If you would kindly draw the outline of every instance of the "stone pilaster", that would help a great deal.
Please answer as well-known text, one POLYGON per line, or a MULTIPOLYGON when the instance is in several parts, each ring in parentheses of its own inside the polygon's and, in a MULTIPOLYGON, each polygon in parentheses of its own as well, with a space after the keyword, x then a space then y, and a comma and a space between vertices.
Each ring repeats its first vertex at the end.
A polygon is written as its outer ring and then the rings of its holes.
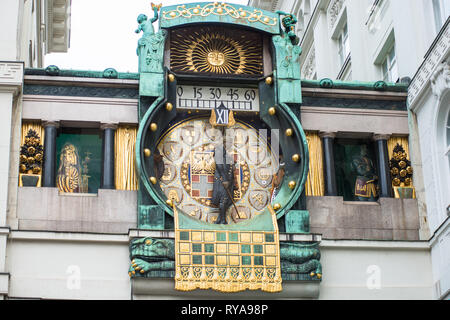
POLYGON ((16 122, 13 117, 20 105, 17 98, 21 93, 23 85, 23 62, 0 62, 0 161, 0 299, 8 295, 9 281, 9 274, 5 272, 6 256, 6 247, 9 229, 6 225, 7 214, 9 205, 9 196, 17 191, 17 184, 14 190, 9 190, 11 160, 15 158, 11 153, 15 146, 11 144, 13 140, 12 131, 13 133, 12 123, 16 122))
POLYGON ((101 189, 115 189, 114 168, 114 148, 115 132, 117 128, 117 124, 102 124, 101 128, 103 131, 103 139, 102 162, 102 172, 101 189))
POLYGON ((393 197, 392 185, 390 172, 389 161, 389 157, 388 153, 387 142, 391 136, 387 135, 381 134, 376 134, 372 137, 376 145, 376 153, 378 169, 379 180, 380 192, 380 197, 393 197))
POLYGON ((336 196, 338 195, 335 170, 334 151, 334 140, 337 134, 328 132, 321 132, 320 134, 323 144, 324 168, 325 190, 325 196, 336 196))

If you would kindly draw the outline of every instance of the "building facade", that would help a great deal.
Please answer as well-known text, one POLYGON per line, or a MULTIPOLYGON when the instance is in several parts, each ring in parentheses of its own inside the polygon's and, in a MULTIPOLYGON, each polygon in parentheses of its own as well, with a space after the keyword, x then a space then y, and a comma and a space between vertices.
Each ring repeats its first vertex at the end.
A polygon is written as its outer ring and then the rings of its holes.
MULTIPOLYGON (((60 70, 55 66, 40 68, 30 65, 2 85, 9 90, 3 105, 10 108, 9 127, 2 126, 7 134, 2 161, 2 178, 8 190, 2 201, 0 292, 3 298, 106 299, 216 298, 231 299, 271 299, 296 298, 319 299, 430 299, 444 297, 435 295, 433 255, 440 255, 443 249, 430 249, 428 225, 418 198, 422 190, 416 185, 417 164, 410 134, 407 85, 376 81, 366 78, 360 83, 338 80, 329 73, 313 77, 296 77, 297 69, 282 77, 282 58, 266 59, 260 77, 247 80, 244 87, 261 92, 275 86, 300 84, 293 96, 285 88, 277 87, 288 109, 280 105, 260 117, 269 117, 281 112, 292 112, 304 131, 309 156, 308 175, 295 207, 277 221, 280 243, 319 244, 321 272, 302 271, 291 277, 284 275, 282 292, 268 293, 260 290, 230 293, 208 290, 176 291, 172 267, 152 274, 133 264, 133 244, 140 240, 178 241, 172 216, 162 210, 162 220, 147 219, 152 214, 161 216, 154 203, 146 203, 144 191, 159 181, 173 181, 171 166, 173 161, 165 146, 175 153, 181 141, 164 141, 170 130, 194 117, 208 116, 211 112, 181 105, 181 101, 170 101, 171 83, 188 86, 191 79, 182 71, 183 65, 166 58, 152 66, 153 56, 142 55, 140 61, 140 73, 119 73, 112 68, 102 71, 60 70), (174 125, 163 124, 164 116, 146 122, 147 106, 159 106, 162 112, 171 112, 185 118, 174 125), (145 150, 145 144, 162 141, 160 150, 165 166, 159 177, 148 160, 158 149, 145 150), (402 162, 400 169, 413 166, 413 182, 408 172, 395 184, 398 174, 392 174, 395 164, 402 162), (160 93, 160 88, 149 84, 160 81, 167 88, 164 100, 152 99, 160 93), (142 178, 144 169, 155 173, 142 178), (143 170, 136 164, 135 158, 144 163, 143 170), (359 167, 367 168, 364 174, 357 171, 359 167), (362 179, 369 173, 373 179, 362 179), (150 135, 158 133, 158 140, 150 135)), ((189 26, 181 17, 179 24, 170 24, 170 7, 161 9, 162 30, 186 32, 189 26)), ((232 79, 211 80, 210 75, 202 80, 205 88, 211 87, 216 96, 220 87, 233 88, 232 79)), ((182 190, 183 198, 167 191, 167 199, 173 201, 171 206, 162 208, 169 212, 175 201, 181 201, 180 210, 185 210, 187 193, 182 190)), ((251 182, 261 190, 269 186, 250 169, 251 182)), ((236 120, 250 123, 258 117, 236 111, 236 120)), ((207 57, 211 66, 222 65, 218 52, 207 57)), ((263 58, 277 55, 263 40, 263 58)), ((285 41, 289 33, 276 28, 270 30, 285 41)), ((294 64, 302 62, 308 50, 301 39, 303 53, 294 64)), ((293 133, 282 126, 284 139, 290 139, 293 133)), ((222 12, 219 4, 210 4, 217 13, 222 12)), ((258 203, 249 201, 247 208, 253 210, 258 203)), ((446 238, 444 233, 433 242, 440 243, 446 238)), ((286 7, 274 7, 287 12, 296 12, 286 7)), ((151 42, 139 41, 142 50, 151 42)), ((346 50, 345 37, 342 37, 342 53, 346 50)), ((174 50, 167 38, 166 51, 174 50)), ((263 11, 269 20, 277 15, 263 11)), ((259 202, 264 193, 253 193, 259 202)), ((261 113, 270 106, 260 103, 261 113)), ((194 181, 180 184, 192 188, 194 181)), ((242 10, 252 12, 253 8, 241 6, 242 10)), ((308 30, 299 22, 296 29, 308 30)), ((189 215, 202 219, 194 210, 189 215)), ((187 142, 197 136, 187 134, 187 142)), ((290 160, 284 148, 286 162, 290 160)), ((444 275, 445 263, 440 270, 444 275)))
POLYGON ((449 223, 450 186, 449 138, 450 104, 448 100, 450 86, 449 75, 449 53, 450 33, 449 18, 427 53, 410 86, 408 101, 410 117, 411 139, 412 146, 420 156, 415 162, 415 167, 423 172, 423 191, 421 196, 425 200, 429 227, 431 236, 430 242, 433 266, 434 290, 436 298, 448 299, 450 287, 450 255, 448 250, 450 242, 449 223))
POLYGON ((448 176, 446 129, 442 126, 448 121, 448 103, 445 99, 445 93, 448 87, 447 75, 448 53, 448 21, 450 13, 450 4, 445 1, 388 1, 384 0, 368 1, 250 1, 251 5, 274 11, 279 10, 292 12, 299 17, 300 25, 297 31, 304 51, 301 61, 302 76, 306 79, 321 79, 325 78, 360 81, 409 82, 413 79, 409 88, 409 116, 410 134, 409 141, 412 152, 412 163, 415 170, 414 181, 418 200, 421 225, 421 239, 430 241, 432 252, 435 298, 448 298, 449 283, 448 276, 450 257, 447 253, 449 238, 447 230, 448 220, 448 207, 450 196, 448 176), (422 163, 433 163, 432 167, 422 163))
POLYGON ((1 192, 0 201, 0 227, 1 231, 0 246, 0 291, 3 296, 8 291, 9 275, 5 273, 6 241, 9 227, 16 228, 17 224, 12 220, 7 219, 8 213, 15 210, 16 200, 17 161, 14 160, 19 153, 20 136, 14 136, 14 127, 21 127, 23 76, 25 67, 43 67, 44 54, 54 52, 67 52, 70 35, 70 1, 52 1, 28 0, 26 1, 4 1, 1 5, 0 22, 2 30, 0 37, 0 105, 2 116, 0 146, 1 153, 0 162, 0 188, 1 192))
POLYGON ((438 0, 434 1, 418 0, 409 1, 369 0, 360 1, 356 0, 339 0, 257 1, 248 2, 253 6, 268 10, 275 11, 279 10, 292 13, 298 17, 299 23, 297 34, 301 40, 303 51, 301 59, 302 77, 306 79, 319 79, 328 78, 349 81, 372 81, 383 80, 387 82, 395 82, 407 77, 411 78, 416 72, 434 39, 441 29, 450 13, 449 2, 438 0), (398 12, 404 13, 399 16, 398 12))

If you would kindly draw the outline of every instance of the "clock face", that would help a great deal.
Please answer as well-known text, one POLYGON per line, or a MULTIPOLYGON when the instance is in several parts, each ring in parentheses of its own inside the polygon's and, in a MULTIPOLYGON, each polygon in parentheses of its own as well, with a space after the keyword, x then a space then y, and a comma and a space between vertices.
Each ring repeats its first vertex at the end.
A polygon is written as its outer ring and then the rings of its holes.
POLYGON ((263 212, 269 203, 271 198, 273 175, 278 171, 278 157, 272 153, 265 137, 260 136, 258 130, 238 120, 235 125, 225 130, 224 134, 210 125, 208 118, 196 118, 179 123, 167 131, 156 146, 163 157, 165 170, 160 182, 160 186, 165 195, 174 202, 178 210, 198 219, 210 223, 215 223, 220 210, 212 204, 214 176, 216 165, 214 155, 215 148, 224 144, 224 137, 226 151, 229 157, 234 163, 234 178, 233 199, 236 206, 232 206, 227 210, 227 223, 238 223, 252 218, 263 212))

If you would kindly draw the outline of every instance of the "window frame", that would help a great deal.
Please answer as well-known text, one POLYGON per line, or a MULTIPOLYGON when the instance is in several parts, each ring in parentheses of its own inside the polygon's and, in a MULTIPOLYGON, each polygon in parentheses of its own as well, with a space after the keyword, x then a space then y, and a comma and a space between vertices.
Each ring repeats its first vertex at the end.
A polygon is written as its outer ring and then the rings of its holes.
POLYGON ((338 44, 338 54, 341 68, 343 67, 347 59, 351 52, 350 45, 348 29, 348 25, 347 22, 345 22, 339 33, 338 40, 337 38, 338 44))
POLYGON ((398 63, 397 54, 395 48, 395 41, 387 52, 381 64, 381 69, 382 77, 383 81, 387 82, 391 82, 393 83, 397 82, 399 78, 398 67, 398 63), (392 53, 394 53, 393 58, 390 57, 392 57, 392 53), (393 73, 393 70, 395 70, 395 73, 393 73), (396 78, 393 77, 395 76, 396 78))

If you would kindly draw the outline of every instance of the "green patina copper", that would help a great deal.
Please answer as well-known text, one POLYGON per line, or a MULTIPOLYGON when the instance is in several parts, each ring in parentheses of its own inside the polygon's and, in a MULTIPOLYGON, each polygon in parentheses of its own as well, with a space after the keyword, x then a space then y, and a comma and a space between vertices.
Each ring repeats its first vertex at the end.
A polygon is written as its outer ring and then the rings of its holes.
POLYGON ((192 3, 169 6, 161 8, 161 13, 160 28, 168 28, 190 24, 207 23, 221 23, 237 25, 256 29, 271 34, 278 34, 280 26, 278 17, 275 13, 259 9, 236 4, 230 4, 219 2, 213 2, 209 3, 192 3))
MULTIPOLYGON (((149 148, 152 156, 156 150, 157 141, 168 125, 176 117, 176 108, 168 112, 165 107, 167 102, 172 102, 177 81, 168 82, 168 73, 164 68, 164 47, 169 29, 187 24, 204 23, 219 23, 239 25, 259 30, 271 34, 274 60, 273 83, 262 78, 258 80, 260 96, 260 118, 272 129, 279 130, 279 143, 284 156, 285 165, 285 176, 279 192, 273 202, 280 205, 276 215, 278 219, 286 214, 286 233, 309 233, 309 211, 295 209, 298 201, 304 189, 309 167, 309 155, 306 137, 298 117, 300 105, 302 104, 299 59, 301 52, 294 30, 296 18, 280 11, 276 14, 243 6, 212 3, 195 3, 176 6, 164 7, 159 15, 158 7, 153 6, 154 16, 150 21, 144 14, 138 17, 139 28, 135 31, 144 33, 138 43, 139 69, 140 78, 139 125, 136 146, 136 166, 139 173, 140 183, 138 210, 138 227, 142 229, 161 230, 167 226, 165 213, 172 215, 174 210, 166 203, 167 198, 161 190, 159 183, 153 184, 151 178, 155 176, 153 157, 144 157, 144 148, 149 148), (160 29, 157 33, 151 24, 160 18, 160 29), (287 128, 293 130, 291 135, 284 135, 287 128), (298 155, 298 162, 292 159, 292 155, 298 155), (275 108, 276 113, 269 112, 269 108, 275 108), (290 183, 295 182, 294 188, 290 183)), ((145 277, 174 277, 174 256, 172 239, 134 239, 130 245, 130 257, 132 261, 130 275, 145 277)), ((294 280, 319 280, 322 274, 318 244, 281 243, 282 271, 283 279, 294 280)), ((267 220, 271 214, 262 214, 252 219, 225 228, 227 229, 252 230, 257 225, 258 229, 270 231, 271 221, 267 220)), ((180 213, 179 218, 193 229, 208 230, 220 230, 224 226, 210 224, 180 213)))
MULTIPOLYGON (((299 46, 294 44, 288 33, 278 28, 278 34, 273 36, 273 42, 275 46, 276 63, 274 95, 268 86, 261 85, 263 95, 267 93, 268 99, 262 98, 263 102, 260 107, 260 115, 270 128, 280 130, 280 141, 281 149, 286 156, 287 164, 286 176, 275 201, 281 205, 281 209, 276 212, 279 219, 294 206, 303 190, 308 171, 309 156, 306 137, 298 118, 287 104, 292 104, 295 109, 301 101, 301 92, 300 69, 298 61, 301 50, 299 46), (293 128, 294 136, 286 138, 282 132, 287 128, 293 128), (268 115, 268 109, 274 106, 279 110, 275 116, 268 115), (300 162, 295 163, 290 159, 294 153, 300 156, 300 162), (296 181, 296 186, 293 191, 287 184, 291 181, 296 181)), ((161 107, 166 93, 162 89, 165 74, 159 73, 159 66, 162 66, 163 56, 161 55, 158 64, 157 72, 145 72, 146 68, 141 68, 140 95, 158 97, 140 120, 136 152, 137 162, 137 167, 140 173, 142 183, 156 204, 161 205, 167 213, 172 214, 172 209, 165 202, 165 197, 157 186, 150 185, 149 179, 152 175, 146 171, 143 161, 143 142, 144 132, 148 130, 149 123, 154 120, 158 125, 158 130, 152 134, 156 139, 167 121, 162 121, 160 117, 157 117, 158 111, 161 107)), ((157 8, 154 6, 155 17, 149 21, 145 15, 140 15, 138 19, 139 25, 137 32, 143 31, 144 35, 139 41, 138 53, 140 64, 147 63, 148 49, 144 40, 156 36, 151 22, 157 21, 158 13, 157 8)), ((204 16, 203 22, 214 22, 215 14, 204 16)), ((290 24, 285 26, 292 30, 295 20, 290 24)), ((186 5, 186 8, 195 8, 197 4, 186 5)), ((162 9, 162 16, 168 12, 166 7, 162 9)), ((157 218, 161 221, 157 229, 163 228, 162 220, 157 218)), ((161 22, 161 27, 168 26, 161 22)))
MULTIPOLYGON (((175 273, 175 243, 174 239, 145 237, 147 238, 133 239, 130 244, 130 256, 131 264, 129 268, 129 275, 132 277, 149 278, 159 278, 174 277, 175 273)), ((282 278, 288 280, 297 280, 316 281, 321 279, 322 269, 320 261, 321 256, 318 242, 306 243, 299 242, 295 243, 289 242, 280 242, 280 254, 282 278)))
MULTIPOLYGON (((24 74, 27 75, 52 76, 82 78, 111 78, 108 73, 113 72, 114 68, 108 68, 103 71, 81 70, 74 70, 70 69, 66 70, 64 69, 60 69, 56 66, 52 65, 44 69, 40 68, 26 68, 24 74)), ((117 72, 117 77, 114 78, 126 80, 139 80, 139 73, 121 72, 117 72)))
POLYGON ((301 80, 302 87, 311 88, 330 88, 339 89, 362 90, 366 90, 370 91, 381 90, 389 92, 407 92, 408 88, 408 84, 398 83, 387 83, 382 81, 372 82, 350 81, 351 82, 345 81, 333 80, 327 78, 319 80, 301 80))

